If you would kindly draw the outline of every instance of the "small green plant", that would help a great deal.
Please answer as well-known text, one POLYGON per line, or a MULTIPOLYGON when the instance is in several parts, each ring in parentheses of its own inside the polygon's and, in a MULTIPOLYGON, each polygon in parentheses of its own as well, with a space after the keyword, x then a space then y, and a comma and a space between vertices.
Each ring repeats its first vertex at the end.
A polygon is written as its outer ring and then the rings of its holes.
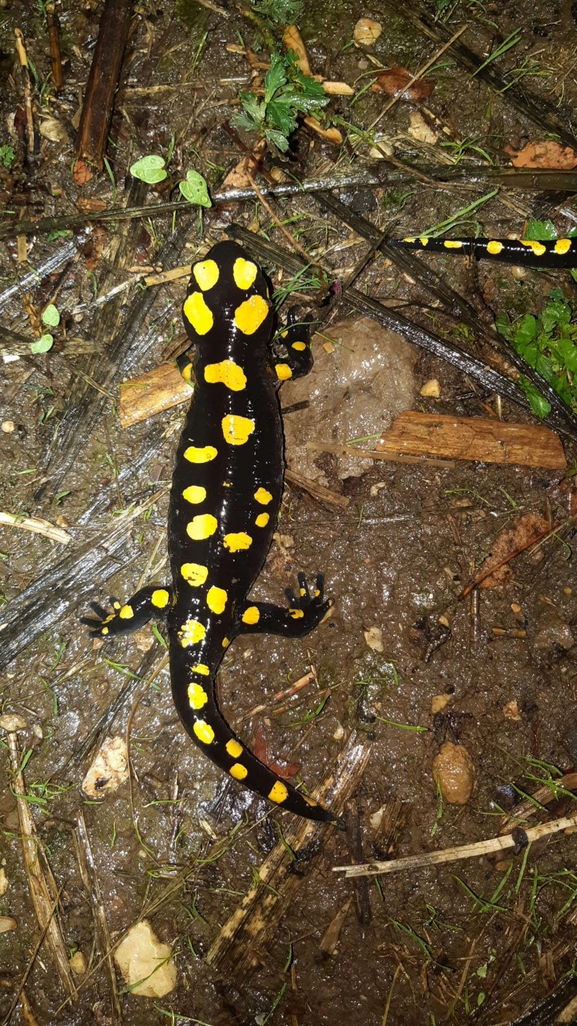
POLYGON ((15 151, 11 146, 7 145, 2 145, 0 148, 0 164, 5 168, 9 168, 15 159, 15 151))
MULTIPOLYGON (((574 378, 577 371, 577 323, 573 322, 573 307, 560 288, 555 288, 550 293, 544 308, 539 315, 527 314, 511 323, 506 313, 500 314, 496 321, 497 330, 534 369, 542 376, 573 411, 577 413, 577 383, 574 378)), ((550 404, 525 377, 518 382, 525 392, 534 413, 542 419, 550 412, 550 404)))
POLYGON ((239 93, 242 109, 235 119, 237 127, 256 132, 268 142, 274 144, 282 153, 288 150, 288 138, 297 126, 297 119, 300 114, 310 114, 317 116, 329 101, 321 85, 312 78, 305 76, 298 67, 296 54, 291 50, 285 58, 276 52, 271 55, 271 65, 264 78, 264 95, 261 100, 253 93, 239 93))
MULTIPOLYGON (((130 167, 130 172, 132 176, 150 185, 158 184, 168 177, 166 166, 167 161, 160 155, 153 154, 141 158, 130 167)), ((208 192, 208 186, 202 175, 194 170, 187 170, 186 179, 179 182, 179 188, 184 198, 192 204, 207 207, 212 205, 208 192)))

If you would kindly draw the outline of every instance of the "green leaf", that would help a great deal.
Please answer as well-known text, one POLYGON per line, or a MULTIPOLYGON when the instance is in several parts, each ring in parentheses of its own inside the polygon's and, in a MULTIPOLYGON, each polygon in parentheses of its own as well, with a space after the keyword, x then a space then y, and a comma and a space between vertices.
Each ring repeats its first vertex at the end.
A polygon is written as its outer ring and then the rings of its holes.
POLYGON ((190 203, 204 207, 211 207, 212 203, 208 193, 208 188, 205 178, 194 170, 188 170, 186 180, 179 183, 179 189, 186 200, 190 203))
POLYGON ((515 334, 515 346, 521 346, 528 345, 530 341, 535 340, 537 333, 537 325, 536 318, 531 314, 526 314, 523 318, 515 334))
POLYGON ((541 419, 545 418, 551 410, 551 406, 543 396, 542 396, 531 382, 524 378, 519 378, 519 384, 525 393, 530 404, 531 408, 535 415, 541 419))
POLYGON ((268 105, 267 110, 267 125, 279 131, 286 137, 296 128, 296 118, 288 105, 281 101, 272 100, 268 105))
POLYGON ((540 221, 533 218, 529 218, 525 235, 526 239, 537 241, 545 241, 557 239, 557 233, 554 225, 550 220, 540 221))
POLYGON ((60 313, 54 304, 49 304, 45 309, 42 315, 42 319, 43 323, 50 327, 57 327, 60 322, 60 313))
POLYGON ((271 53, 271 65, 265 76, 264 83, 264 99, 265 105, 269 103, 277 90, 287 82, 285 63, 282 57, 279 53, 271 53))
POLYGON ((40 354, 48 352, 52 348, 54 340, 52 334, 46 333, 34 342, 30 343, 30 351, 34 354, 40 354))
POLYGON ((148 155, 135 162, 130 168, 130 172, 132 176, 148 184, 157 184, 163 181, 167 178, 167 173, 165 169, 165 159, 159 155, 148 155))
POLYGON ((284 134, 275 130, 266 128, 265 131, 265 138, 271 142, 282 152, 286 152, 288 149, 288 141, 284 134))

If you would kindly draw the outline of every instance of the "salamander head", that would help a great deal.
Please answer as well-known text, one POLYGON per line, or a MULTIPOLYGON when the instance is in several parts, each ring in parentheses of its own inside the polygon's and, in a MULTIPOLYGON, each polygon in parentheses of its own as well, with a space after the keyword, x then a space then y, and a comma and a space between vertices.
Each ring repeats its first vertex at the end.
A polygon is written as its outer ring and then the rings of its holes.
POLYGON ((225 339, 233 339, 241 342, 261 344, 268 341, 271 332, 272 312, 268 288, 262 271, 241 246, 233 241, 223 241, 214 246, 203 259, 194 263, 187 296, 183 308, 183 318, 189 338, 198 346, 208 345, 212 347, 225 339))

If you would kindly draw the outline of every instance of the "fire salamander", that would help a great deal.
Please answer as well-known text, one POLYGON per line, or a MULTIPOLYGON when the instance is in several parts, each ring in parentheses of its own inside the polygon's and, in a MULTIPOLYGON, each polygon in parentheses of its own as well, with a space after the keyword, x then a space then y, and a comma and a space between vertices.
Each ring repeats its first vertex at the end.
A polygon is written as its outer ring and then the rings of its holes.
POLYGON ((305 818, 343 827, 342 820, 272 772, 237 738, 220 713, 215 698, 215 677, 226 649, 238 634, 269 632, 289 637, 303 637, 319 623, 333 602, 324 598, 321 575, 311 596, 304 574, 298 574, 298 597, 288 590, 288 609, 246 598, 264 563, 276 524, 282 495, 284 466, 282 426, 277 391, 283 380, 308 373, 313 363, 307 332, 289 316, 289 325, 281 334, 285 355, 277 358, 271 346, 273 315, 264 274, 237 243, 224 240, 213 247, 204 259, 194 264, 183 312, 186 331, 195 348, 192 358, 187 355, 178 363, 183 376, 194 383, 194 393, 177 452, 169 506, 168 541, 173 587, 153 585, 141 589, 124 605, 114 600, 112 613, 93 603, 96 618, 83 618, 93 635, 109 638, 141 627, 153 617, 166 619, 169 639, 171 684, 174 703, 185 728, 196 745, 230 777, 282 808, 305 818))
POLYGON ((435 252, 459 251, 466 255, 472 255, 476 258, 486 258, 526 266, 568 269, 577 267, 577 238, 566 238, 549 241, 498 239, 443 239, 421 236, 387 240, 391 245, 435 252))

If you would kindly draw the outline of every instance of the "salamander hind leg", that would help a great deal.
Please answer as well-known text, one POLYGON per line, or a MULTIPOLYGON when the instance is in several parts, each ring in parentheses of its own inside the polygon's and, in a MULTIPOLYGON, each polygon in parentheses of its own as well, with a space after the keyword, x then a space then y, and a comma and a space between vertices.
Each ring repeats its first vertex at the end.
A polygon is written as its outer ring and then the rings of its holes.
POLYGON ((95 617, 81 617, 80 622, 87 626, 94 637, 111 637, 126 634, 142 627, 151 619, 163 619, 171 604, 172 590, 169 586, 149 585, 139 590, 124 604, 113 598, 109 599, 113 610, 107 610, 95 602, 90 604, 95 617))
POLYGON ((324 598, 324 578, 322 574, 317 575, 314 591, 310 591, 306 577, 303 573, 298 573, 298 596, 290 589, 286 590, 289 605, 287 609, 270 603, 249 602, 240 610, 238 627, 239 633, 269 633, 289 637, 303 637, 319 624, 333 604, 333 598, 324 598))

